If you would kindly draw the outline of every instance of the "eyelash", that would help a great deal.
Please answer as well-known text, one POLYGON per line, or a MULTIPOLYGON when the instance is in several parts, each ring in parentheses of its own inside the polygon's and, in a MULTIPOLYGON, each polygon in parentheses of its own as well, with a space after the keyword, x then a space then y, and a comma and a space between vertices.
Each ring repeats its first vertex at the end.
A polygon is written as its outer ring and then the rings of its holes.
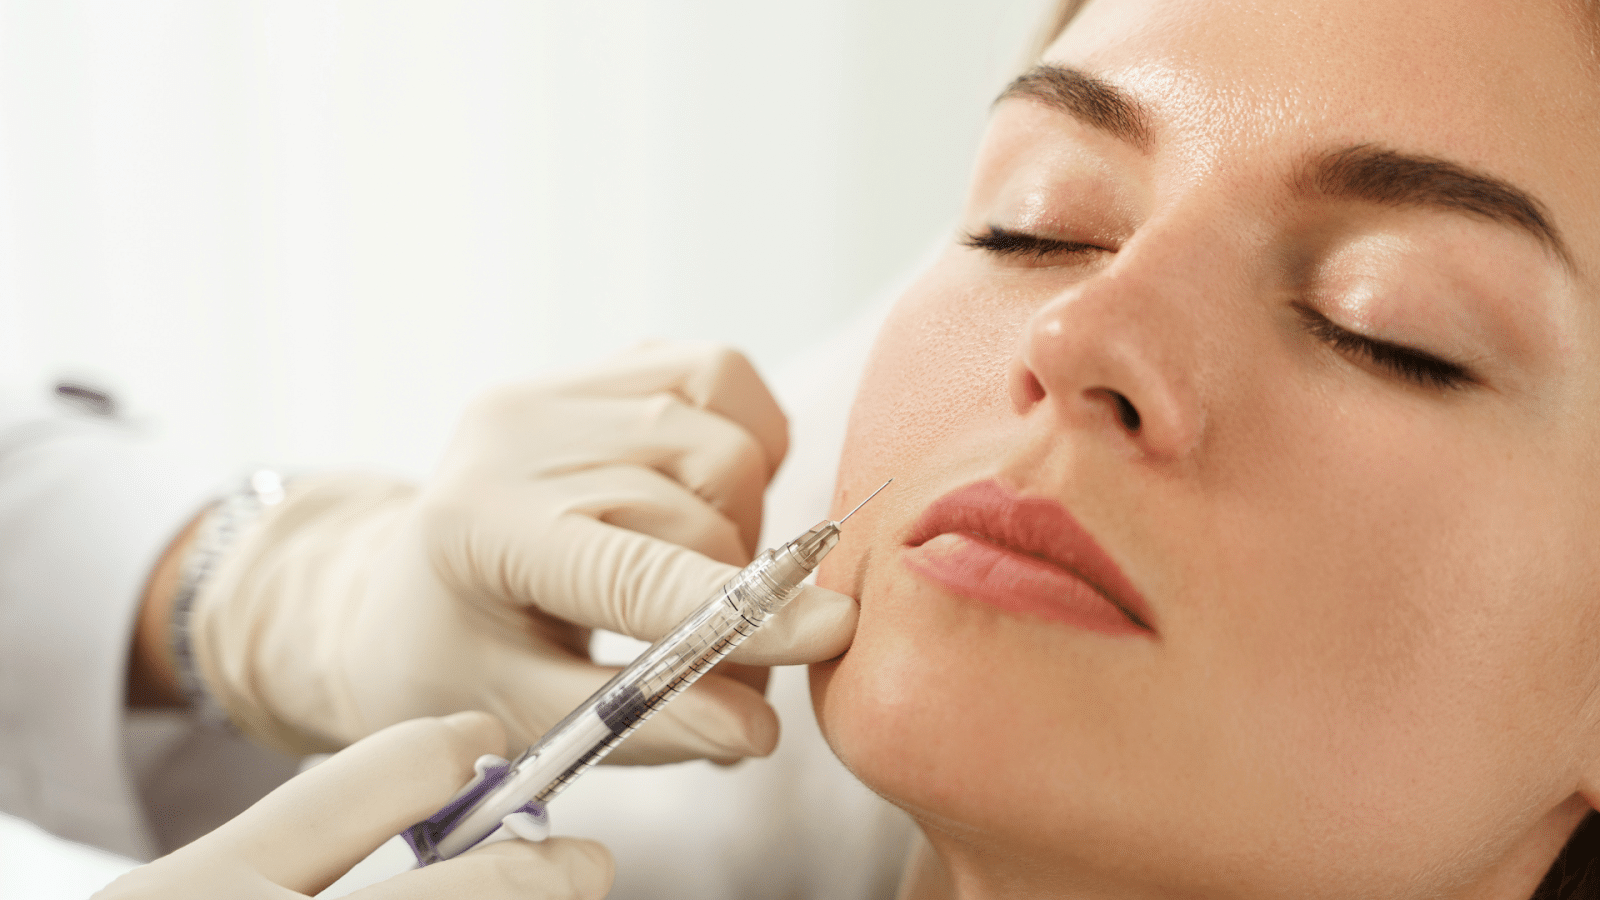
POLYGON ((1298 303, 1293 305, 1312 335, 1347 356, 1366 359, 1417 385, 1440 391, 1456 390, 1478 384, 1477 379, 1466 368, 1412 348, 1365 337, 1343 329, 1312 308, 1298 303))
POLYGON ((962 241, 963 245, 978 249, 997 257, 1012 257, 1041 260, 1057 254, 1081 254, 1092 251, 1099 251, 1103 248, 1088 244, 1059 240, 994 226, 987 226, 982 231, 966 233, 962 241))
MULTIPOLYGON (((1409 347, 1365 337, 1340 327, 1312 308, 1298 303, 1293 306, 1313 336, 1345 355, 1370 361, 1412 383, 1439 391, 1455 390, 1478 384, 1477 379, 1464 367, 1409 347)), ((994 226, 987 226, 982 231, 967 233, 962 240, 963 245, 981 250, 994 256, 1041 260, 1057 254, 1077 255, 1105 249, 1093 245, 1059 240, 994 226)))

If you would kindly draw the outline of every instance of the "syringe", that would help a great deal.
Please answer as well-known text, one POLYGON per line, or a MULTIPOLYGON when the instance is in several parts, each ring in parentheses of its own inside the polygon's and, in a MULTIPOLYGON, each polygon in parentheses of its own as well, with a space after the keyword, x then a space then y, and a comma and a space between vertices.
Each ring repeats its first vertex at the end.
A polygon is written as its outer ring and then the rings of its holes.
POLYGON ((677 627, 655 643, 511 763, 488 757, 479 760, 477 776, 444 809, 402 833, 422 865, 454 857, 487 839, 501 827, 502 820, 516 813, 528 813, 545 822, 545 805, 616 746, 651 715, 718 663, 798 593, 802 582, 838 542, 840 525, 886 487, 887 482, 838 522, 825 520, 793 541, 763 552, 677 627))

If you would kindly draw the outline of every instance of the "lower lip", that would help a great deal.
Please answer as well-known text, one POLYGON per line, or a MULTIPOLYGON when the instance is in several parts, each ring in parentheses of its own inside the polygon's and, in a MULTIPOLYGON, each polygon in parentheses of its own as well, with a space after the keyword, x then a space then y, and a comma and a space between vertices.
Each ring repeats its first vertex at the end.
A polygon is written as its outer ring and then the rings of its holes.
POLYGON ((1040 618, 1103 633, 1144 635, 1148 632, 1131 622, 1119 609, 1076 574, 1053 563, 964 534, 945 533, 905 551, 903 559, 913 571, 960 596, 992 606, 1011 615, 1040 618))

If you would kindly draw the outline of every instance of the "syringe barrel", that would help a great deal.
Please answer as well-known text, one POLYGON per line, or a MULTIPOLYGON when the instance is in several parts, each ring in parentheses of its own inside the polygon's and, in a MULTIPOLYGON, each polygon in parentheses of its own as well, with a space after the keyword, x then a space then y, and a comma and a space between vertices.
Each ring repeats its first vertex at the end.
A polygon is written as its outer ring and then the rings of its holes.
POLYGON ((711 598, 669 634, 658 640, 513 762, 503 780, 454 823, 446 835, 425 835, 421 830, 426 822, 412 829, 413 846, 424 845, 425 863, 458 855, 498 828, 500 820, 532 801, 543 805, 596 763, 663 705, 716 665, 799 592, 802 581, 838 540, 838 527, 826 521, 801 538, 764 553, 715 592, 711 598))
POLYGON ((524 755, 547 755, 554 764, 568 757, 559 749, 569 741, 563 730, 570 730, 575 744, 589 743, 594 732, 590 711, 605 727, 610 737, 572 761, 566 769, 556 774, 533 798, 547 803, 661 707, 717 664, 798 593, 801 581, 811 570, 796 565, 788 545, 764 553, 721 588, 691 616, 640 655, 524 755))

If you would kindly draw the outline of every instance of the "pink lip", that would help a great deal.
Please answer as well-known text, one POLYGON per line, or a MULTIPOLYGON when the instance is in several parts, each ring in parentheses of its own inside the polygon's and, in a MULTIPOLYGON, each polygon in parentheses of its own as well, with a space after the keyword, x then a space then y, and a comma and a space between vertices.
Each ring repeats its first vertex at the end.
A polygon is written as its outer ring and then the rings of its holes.
POLYGON ((969 485, 940 498, 925 511, 913 529, 903 558, 914 571, 957 594, 1015 614, 1035 616, 1105 633, 1154 635, 1148 604, 1105 551, 1062 505, 1046 498, 1018 496, 992 480, 969 485))

